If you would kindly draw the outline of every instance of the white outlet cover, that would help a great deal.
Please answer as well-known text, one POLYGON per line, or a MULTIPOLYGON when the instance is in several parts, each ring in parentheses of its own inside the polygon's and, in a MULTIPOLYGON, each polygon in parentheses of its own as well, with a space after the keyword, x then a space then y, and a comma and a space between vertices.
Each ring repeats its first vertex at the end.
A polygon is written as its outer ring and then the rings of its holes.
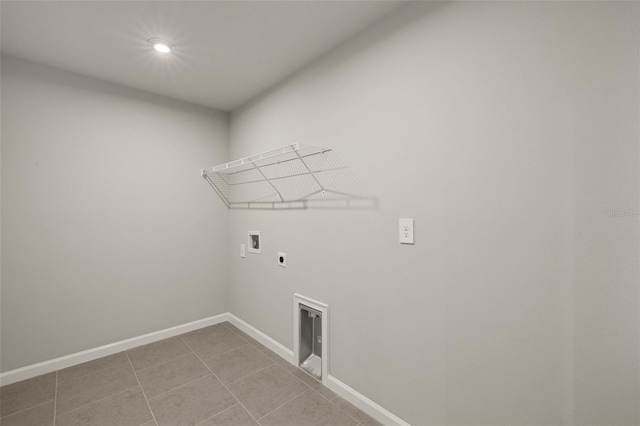
POLYGON ((399 242, 402 244, 414 244, 414 220, 411 218, 399 218, 399 242))
POLYGON ((286 253, 280 252, 278 252, 277 262, 279 266, 287 268, 286 267, 286 253))
POLYGON ((240 256, 241 258, 245 258, 246 256, 246 248, 245 244, 240 244, 240 256))

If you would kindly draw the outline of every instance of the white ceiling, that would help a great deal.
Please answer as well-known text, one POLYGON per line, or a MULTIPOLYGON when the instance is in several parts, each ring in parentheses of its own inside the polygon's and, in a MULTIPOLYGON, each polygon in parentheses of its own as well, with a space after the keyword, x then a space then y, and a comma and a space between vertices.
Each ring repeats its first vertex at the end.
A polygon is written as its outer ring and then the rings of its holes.
POLYGON ((226 111, 233 110, 402 5, 401 1, 41 1, 1 1, 1 49, 3 53, 194 103, 226 111), (146 41, 152 37, 166 38, 174 44, 174 54, 163 57, 152 50, 146 41))

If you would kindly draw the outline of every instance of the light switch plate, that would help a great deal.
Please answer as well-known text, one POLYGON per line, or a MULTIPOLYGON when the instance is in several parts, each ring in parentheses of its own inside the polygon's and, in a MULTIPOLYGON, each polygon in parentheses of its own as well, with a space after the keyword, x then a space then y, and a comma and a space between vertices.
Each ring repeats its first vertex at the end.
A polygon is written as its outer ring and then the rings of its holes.
POLYGON ((399 218, 399 242, 402 244, 414 244, 414 222, 412 218, 399 218))
POLYGON ((246 248, 245 244, 240 244, 240 256, 241 258, 245 258, 246 256, 246 248))

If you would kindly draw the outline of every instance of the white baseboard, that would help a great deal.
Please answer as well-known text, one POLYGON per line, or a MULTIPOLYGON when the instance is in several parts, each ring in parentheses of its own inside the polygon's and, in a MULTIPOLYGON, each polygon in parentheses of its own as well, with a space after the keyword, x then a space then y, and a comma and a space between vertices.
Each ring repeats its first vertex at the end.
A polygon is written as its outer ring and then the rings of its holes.
POLYGON ((227 321, 228 317, 228 313, 222 314, 173 327, 128 339, 72 354, 46 361, 5 372, 0 374, 0 385, 4 386, 10 384, 79 364, 147 344, 205 327, 227 321))
POLYGON ((410 424, 406 422, 376 403, 334 377, 330 375, 328 377, 328 388, 379 422, 385 425, 410 426, 410 424))
POLYGON ((290 363, 294 365, 294 356, 293 351, 289 349, 272 338, 256 328, 237 317, 234 314, 228 313, 228 322, 229 322, 271 350, 290 363))
MULTIPOLYGON (((113 354, 212 325, 227 321, 234 325, 290 363, 295 365, 293 351, 286 347, 256 328, 230 313, 222 314, 128 339, 76 353, 5 372, 0 374, 0 385, 7 385, 113 354)), ((328 374, 327 387, 346 400, 378 421, 386 425, 409 426, 409 424, 339 380, 328 374)))
MULTIPOLYGON (((410 426, 409 424, 373 401, 369 399, 344 383, 329 374, 327 378, 327 387, 340 396, 376 420, 386 425, 403 426, 410 426)), ((294 352, 254 327, 230 313, 228 315, 228 321, 232 324, 279 355, 290 363, 296 365, 294 359, 294 352)))

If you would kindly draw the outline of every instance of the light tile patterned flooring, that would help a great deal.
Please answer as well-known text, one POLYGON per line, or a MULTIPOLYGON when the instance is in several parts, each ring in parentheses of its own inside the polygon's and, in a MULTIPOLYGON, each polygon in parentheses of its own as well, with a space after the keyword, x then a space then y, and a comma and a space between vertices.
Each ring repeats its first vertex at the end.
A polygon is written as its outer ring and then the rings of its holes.
POLYGON ((380 425, 376 421, 232 325, 226 322, 68 368, 0 388, 0 426, 92 426, 265 425, 364 425, 380 425))

